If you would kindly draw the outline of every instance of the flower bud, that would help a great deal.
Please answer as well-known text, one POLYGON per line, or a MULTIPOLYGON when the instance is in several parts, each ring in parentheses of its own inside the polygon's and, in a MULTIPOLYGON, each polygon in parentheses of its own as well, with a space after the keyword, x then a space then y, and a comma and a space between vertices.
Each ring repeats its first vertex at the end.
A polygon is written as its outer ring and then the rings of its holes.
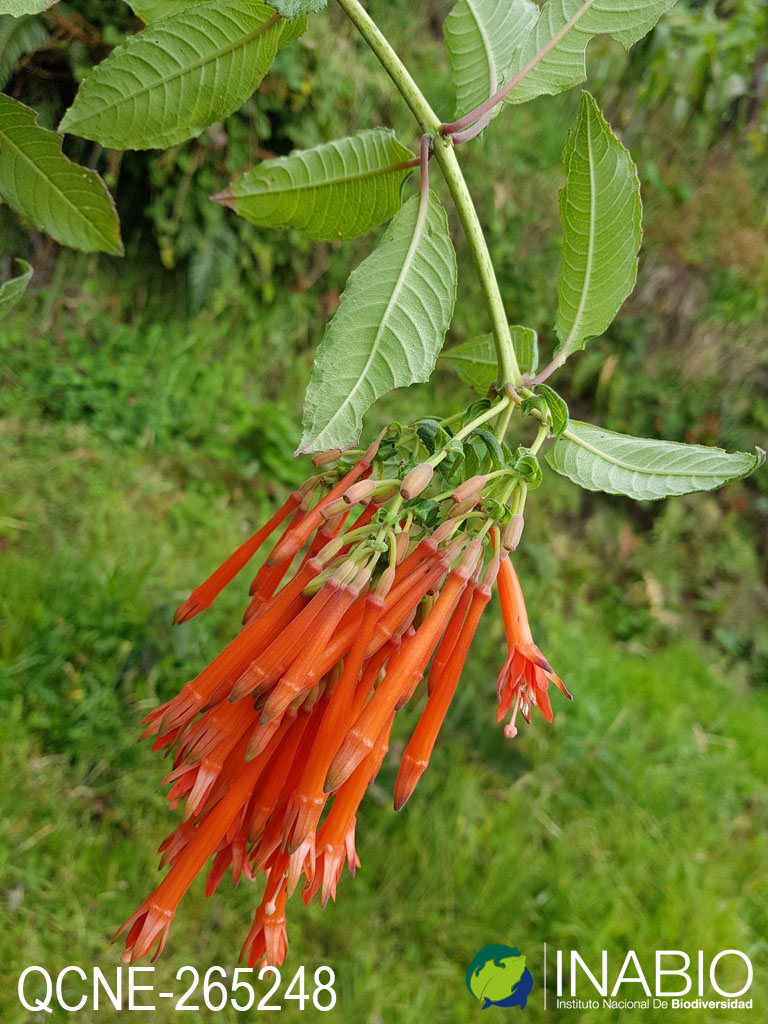
POLYGON ((471 511, 477 504, 477 495, 473 495, 461 501, 454 503, 449 510, 448 515, 449 519, 455 519, 471 511))
POLYGON ((324 567, 334 560, 341 550, 345 542, 342 537, 338 537, 329 541, 317 554, 315 558, 320 565, 324 567))
POLYGON ((373 443, 369 447, 363 456, 358 465, 369 467, 375 458, 379 448, 380 442, 386 432, 386 428, 373 443))
POLYGON ((358 481, 358 482, 350 486, 345 492, 342 498, 343 502, 349 505, 366 500, 371 497, 376 489, 376 481, 369 479, 358 481))
POLYGON ((312 462, 315 467, 323 466, 336 461, 342 456, 342 450, 337 448, 315 454, 312 459, 312 462))
POLYGON ((490 590, 493 586, 496 580, 500 567, 500 560, 497 555, 487 564, 483 573, 481 580, 481 586, 490 590))
POLYGON ((461 502, 471 497, 478 495, 487 482, 487 477, 483 475, 477 475, 468 479, 458 486, 452 495, 453 501, 457 503, 461 502))
POLYGON ((406 500, 414 498, 423 492, 430 483, 434 474, 434 468, 428 463, 422 463, 418 465, 405 476, 400 488, 400 493, 406 500))
POLYGON ((482 554, 482 542, 474 539, 468 546, 454 572, 455 572, 467 579, 471 576, 482 554))
POLYGON ((375 597, 382 599, 388 594, 394 581, 395 571, 394 567, 388 567, 382 574, 377 583, 374 591, 375 597))
POLYGON ((302 499, 312 492, 321 478, 319 475, 315 475, 304 481, 295 493, 301 496, 302 499))
POLYGON ((346 513, 341 511, 326 521, 325 531, 327 532, 328 536, 333 537, 341 527, 346 513))
POLYGON ((368 587, 372 574, 372 568, 368 566, 364 566, 358 570, 351 582, 348 585, 354 593, 356 598, 362 591, 368 587))
POLYGON ((341 586, 346 586, 351 584, 357 574, 357 566, 353 559, 347 557, 336 570, 331 578, 331 582, 341 586))
POLYGON ((514 514, 504 528, 502 535, 501 542, 505 550, 510 551, 514 551, 517 547, 521 538, 524 526, 524 517, 520 514, 514 514))
POLYGON ((456 526, 452 521, 448 520, 440 525, 434 532, 432 535, 432 540, 438 545, 450 536, 456 527, 456 526))
POLYGON ((449 565, 456 559, 466 546, 467 542, 467 537, 461 535, 456 538, 444 549, 441 561, 449 565))
POLYGON ((374 497, 375 502, 379 504, 384 504, 400 492, 399 483, 395 480, 390 481, 381 481, 377 482, 374 497))
POLYGON ((406 555, 408 549, 410 538, 408 532, 402 532, 397 534, 395 540, 396 549, 395 554, 395 561, 396 565, 400 565, 406 555))
POLYGON ((339 515, 348 511, 349 505, 343 498, 338 498, 324 506, 320 511, 321 517, 328 522, 334 519, 339 515))

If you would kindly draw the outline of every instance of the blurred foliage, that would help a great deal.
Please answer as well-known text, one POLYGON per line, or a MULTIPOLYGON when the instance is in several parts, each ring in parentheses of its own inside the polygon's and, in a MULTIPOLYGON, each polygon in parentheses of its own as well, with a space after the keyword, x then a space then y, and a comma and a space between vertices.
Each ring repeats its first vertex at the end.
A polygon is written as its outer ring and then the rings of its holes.
MULTIPOLYGON (((315 347, 349 271, 372 242, 313 246, 296 233, 258 230, 207 198, 261 158, 376 124, 392 125, 412 145, 413 125, 333 4, 285 51, 260 91, 236 116, 166 153, 115 154, 69 139, 70 154, 103 170, 116 192, 128 245, 124 262, 61 251, 0 208, 0 260, 23 255, 37 270, 25 302, 0 328, 0 773, 13 781, 0 808, 0 899, 7 922, 0 944, 12 1023, 19 963, 117 962, 108 938, 155 878, 152 850, 171 825, 156 787, 163 767, 135 738, 140 717, 199 669, 237 625, 239 595, 226 593, 208 614, 176 631, 168 627, 173 608, 308 470, 293 459, 303 391, 315 347)), ((507 745, 492 722, 501 625, 489 621, 422 786, 398 818, 388 806, 402 735, 360 816, 362 874, 342 883, 338 908, 291 906, 292 962, 337 967, 342 1021, 467 1021, 462 972, 478 947, 498 938, 499 920, 522 949, 554 936, 583 950, 655 949, 660 935, 677 948, 744 948, 758 965, 765 956, 765 884, 759 843, 766 822, 768 635, 766 472, 722 492, 642 505, 579 491, 552 473, 532 498, 519 565, 538 641, 578 698, 548 730, 541 722, 507 745)), ((768 442, 768 215, 766 204, 765 4, 681 3, 629 57, 611 43, 593 47, 590 86, 638 162, 646 210, 639 287, 607 335, 571 361, 564 392, 573 413, 619 430, 744 449, 768 442)), ((553 340, 561 148, 577 92, 506 111, 461 157, 487 229, 509 319, 538 329, 545 358, 553 340)), ((7 89, 56 124, 83 74, 138 23, 118 0, 80 0, 51 8, 34 23, 49 38, 18 58, 7 89)), ((171 935, 165 978, 182 963, 230 963, 255 899, 246 886, 213 907, 195 889, 171 935)), ((371 11, 402 50, 438 111, 453 110, 439 30, 448 3, 370 0, 371 11)), ((429 385, 391 394, 371 411, 369 433, 390 419, 454 410, 463 393, 442 369, 429 385)), ((461 274, 451 344, 487 330, 482 302, 454 219, 461 274)))
POLYGON ((656 29, 633 49, 618 84, 619 91, 633 96, 633 113, 649 122, 660 110, 664 111, 670 131, 684 130, 687 145, 708 149, 726 134, 736 134, 747 140, 755 156, 764 157, 768 149, 768 6, 754 0, 693 0, 678 5, 662 19, 656 29))

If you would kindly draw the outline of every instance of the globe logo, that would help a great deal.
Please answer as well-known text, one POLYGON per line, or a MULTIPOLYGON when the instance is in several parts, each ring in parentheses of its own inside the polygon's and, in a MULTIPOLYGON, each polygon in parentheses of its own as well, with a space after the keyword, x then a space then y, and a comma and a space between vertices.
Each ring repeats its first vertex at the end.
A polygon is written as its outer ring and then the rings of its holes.
POLYGON ((482 1003, 482 1010, 491 1006, 508 1007, 517 1006, 524 1009, 533 985, 533 978, 526 965, 526 957, 515 947, 511 947, 501 944, 492 944, 484 947, 475 955, 466 973, 466 985, 471 994, 482 1003))

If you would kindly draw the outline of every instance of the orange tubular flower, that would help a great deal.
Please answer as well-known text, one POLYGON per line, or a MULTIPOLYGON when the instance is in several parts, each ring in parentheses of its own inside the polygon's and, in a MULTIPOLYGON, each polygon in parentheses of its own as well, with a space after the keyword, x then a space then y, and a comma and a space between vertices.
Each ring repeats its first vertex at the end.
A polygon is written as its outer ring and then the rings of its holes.
POLYGON ((285 503, 265 525, 243 544, 206 580, 192 591, 189 597, 176 610, 173 621, 177 624, 186 621, 210 606, 218 595, 245 566, 274 531, 303 499, 299 491, 292 493, 285 503))
POLYGON ((469 491, 475 512, 449 519, 450 498, 427 499, 420 490, 431 486, 432 466, 421 461, 418 472, 395 469, 409 479, 405 487, 385 472, 375 444, 351 467, 338 451, 315 461, 324 470, 291 495, 279 511, 192 593, 175 614, 178 623, 206 608, 286 519, 281 535, 253 578, 243 627, 222 652, 172 699, 146 717, 144 735, 173 758, 165 781, 169 808, 181 808, 182 820, 159 848, 166 877, 119 930, 127 933, 124 960, 131 962, 163 948, 178 904, 198 874, 209 864, 206 895, 211 896, 226 874, 264 883, 263 896, 241 954, 250 963, 281 964, 287 952, 286 901, 304 877, 303 901, 320 892, 323 904, 333 899, 345 864, 353 875, 360 865, 355 848, 356 818, 365 791, 380 769, 397 713, 406 703, 423 698, 423 712, 404 753, 395 788, 395 808, 402 808, 425 770, 498 573, 509 654, 499 680, 500 718, 513 706, 528 717, 534 703, 552 720, 546 689, 550 680, 567 692, 532 642, 518 581, 502 547, 502 526, 482 513, 483 487, 496 481, 477 475, 453 496, 469 491))
POLYGON ((508 656, 497 681, 497 694, 499 702, 497 720, 502 721, 512 708, 511 720, 504 728, 505 735, 510 739, 517 735, 516 716, 519 710, 527 722, 531 721, 531 706, 537 706, 546 720, 551 723, 553 714, 547 690, 550 681, 554 683, 568 699, 573 698, 533 641, 524 600, 518 577, 508 557, 501 562, 498 586, 503 618, 508 646, 508 656))

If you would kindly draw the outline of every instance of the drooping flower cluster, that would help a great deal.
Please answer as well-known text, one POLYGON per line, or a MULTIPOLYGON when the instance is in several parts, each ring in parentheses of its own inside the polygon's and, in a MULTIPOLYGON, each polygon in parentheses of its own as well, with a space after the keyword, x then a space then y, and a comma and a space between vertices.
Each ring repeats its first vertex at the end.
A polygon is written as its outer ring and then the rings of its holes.
POLYGON ((409 799, 428 762, 497 576, 509 650, 498 684, 500 720, 513 708, 506 735, 514 735, 517 710, 528 720, 535 704, 551 722, 548 681, 568 693, 532 641, 519 584, 506 552, 518 543, 522 521, 518 515, 505 530, 482 512, 484 477, 476 476, 430 503, 430 518, 419 517, 418 495, 431 483, 432 466, 423 462, 400 479, 383 479, 377 443, 345 471, 342 452, 327 453, 314 461, 324 470, 293 494, 267 524, 232 554, 178 609, 174 621, 183 622, 209 606, 281 524, 288 524, 253 580, 240 634, 176 696, 147 716, 144 736, 174 756, 167 779, 169 807, 184 806, 183 820, 160 846, 166 877, 120 929, 127 932, 125 960, 132 961, 162 949, 181 897, 210 860, 206 894, 210 896, 228 871, 234 880, 266 878, 263 896, 241 953, 248 963, 282 964, 287 950, 285 902, 302 881, 305 903, 320 891, 323 905, 333 898, 345 863, 353 875, 359 863, 355 849, 356 814, 364 794, 383 762, 396 712, 412 699, 426 674, 426 699, 420 719, 404 751, 393 794, 396 810, 409 799))

